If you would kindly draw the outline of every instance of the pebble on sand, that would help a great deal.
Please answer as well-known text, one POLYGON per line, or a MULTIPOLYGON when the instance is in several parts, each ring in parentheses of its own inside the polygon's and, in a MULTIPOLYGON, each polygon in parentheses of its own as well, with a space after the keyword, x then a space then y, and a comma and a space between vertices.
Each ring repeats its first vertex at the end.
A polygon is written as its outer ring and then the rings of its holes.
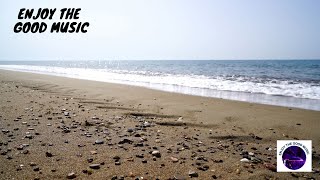
POLYGON ((68 179, 72 179, 76 178, 76 174, 73 172, 72 172, 68 174, 67 177, 68 179))
POLYGON ((194 171, 192 171, 190 170, 188 174, 190 177, 198 177, 198 173, 194 171))
POLYGON ((179 159, 174 157, 170 157, 171 160, 173 160, 171 161, 175 163, 179 161, 179 159))
POLYGON ((46 157, 52 157, 54 155, 52 153, 48 152, 46 152, 46 157))
POLYGON ((95 144, 103 144, 105 142, 103 140, 99 139, 95 141, 95 144))
POLYGON ((245 162, 246 163, 250 162, 250 160, 246 158, 244 158, 239 161, 241 162, 245 162))
POLYGON ((92 169, 99 169, 100 168, 100 164, 92 164, 88 166, 92 169))
POLYGON ((161 157, 161 153, 158 151, 152 151, 152 155, 159 158, 161 157))

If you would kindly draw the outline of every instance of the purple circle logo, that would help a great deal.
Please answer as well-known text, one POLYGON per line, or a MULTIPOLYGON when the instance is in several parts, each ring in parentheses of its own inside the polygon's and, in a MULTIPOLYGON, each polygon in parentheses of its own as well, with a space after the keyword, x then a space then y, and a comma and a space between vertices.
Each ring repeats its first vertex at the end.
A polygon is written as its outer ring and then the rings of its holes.
POLYGON ((306 160, 306 155, 303 149, 297 146, 289 146, 284 152, 282 156, 282 160, 285 166, 290 169, 292 170, 296 170, 299 169, 305 164, 306 160))

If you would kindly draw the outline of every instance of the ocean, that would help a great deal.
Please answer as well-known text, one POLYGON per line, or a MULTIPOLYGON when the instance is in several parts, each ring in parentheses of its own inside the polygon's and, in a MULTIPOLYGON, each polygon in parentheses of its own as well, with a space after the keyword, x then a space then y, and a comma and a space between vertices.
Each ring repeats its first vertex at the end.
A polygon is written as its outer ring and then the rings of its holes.
POLYGON ((82 79, 124 84, 139 86, 166 91, 201 96, 220 98, 257 103, 300 108, 320 111, 320 60, 225 60, 195 61, 191 60, 179 61, 174 60, 140 61, 133 61, 0 61, 0 69, 37 73, 82 79))

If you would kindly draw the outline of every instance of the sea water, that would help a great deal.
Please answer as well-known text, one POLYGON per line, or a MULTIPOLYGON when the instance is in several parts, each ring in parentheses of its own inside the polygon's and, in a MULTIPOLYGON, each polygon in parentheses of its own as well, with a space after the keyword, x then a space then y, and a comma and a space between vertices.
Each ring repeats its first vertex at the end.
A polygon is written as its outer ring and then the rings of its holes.
POLYGON ((0 61, 0 69, 28 72, 45 74, 75 78, 140 86, 166 91, 194 95, 220 98, 258 103, 315 110, 320 110, 320 60, 230 60, 190 61, 192 60, 178 61, 174 60, 140 61, 133 61, 0 61))

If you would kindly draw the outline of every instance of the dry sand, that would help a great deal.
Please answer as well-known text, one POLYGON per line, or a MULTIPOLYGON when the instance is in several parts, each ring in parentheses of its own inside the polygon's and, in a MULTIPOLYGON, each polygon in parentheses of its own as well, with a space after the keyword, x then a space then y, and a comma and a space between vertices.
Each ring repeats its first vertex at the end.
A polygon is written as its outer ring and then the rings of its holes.
POLYGON ((145 179, 188 179, 192 176, 199 176, 192 178, 205 179, 266 179, 319 178, 320 148, 320 112, 300 109, 281 107, 178 94, 165 92, 138 87, 35 74, 0 70, 0 179, 66 179, 69 173, 73 172, 76 179, 145 179), (273 171, 276 166, 276 139, 313 139, 313 173, 277 173, 273 171), (239 161, 245 157, 252 160, 246 163, 239 161))

